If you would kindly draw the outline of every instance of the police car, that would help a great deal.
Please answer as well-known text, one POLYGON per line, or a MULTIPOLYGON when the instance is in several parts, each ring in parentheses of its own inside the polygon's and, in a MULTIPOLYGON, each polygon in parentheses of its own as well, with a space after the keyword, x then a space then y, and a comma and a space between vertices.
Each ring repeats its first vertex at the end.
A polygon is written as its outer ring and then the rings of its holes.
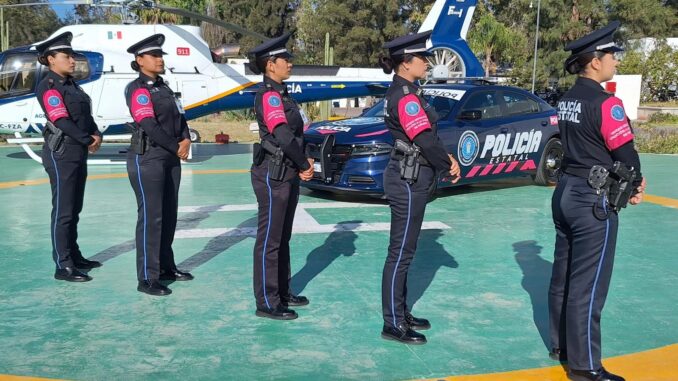
MULTIPOLYGON (((447 150, 457 158, 461 168, 461 180, 453 185, 448 174, 443 174, 438 180, 438 188, 518 176, 531 175, 537 184, 546 185, 554 183, 564 153, 559 137, 557 112, 542 99, 522 89, 476 81, 464 81, 460 83, 433 84, 421 86, 422 95, 439 115, 438 134, 447 150)), ((311 155, 315 160, 315 172, 313 180, 301 184, 308 188, 342 193, 353 192, 379 196, 383 194, 383 173, 388 163, 394 140, 384 123, 384 105, 382 100, 359 117, 337 121, 327 121, 312 124, 304 134, 311 155)))

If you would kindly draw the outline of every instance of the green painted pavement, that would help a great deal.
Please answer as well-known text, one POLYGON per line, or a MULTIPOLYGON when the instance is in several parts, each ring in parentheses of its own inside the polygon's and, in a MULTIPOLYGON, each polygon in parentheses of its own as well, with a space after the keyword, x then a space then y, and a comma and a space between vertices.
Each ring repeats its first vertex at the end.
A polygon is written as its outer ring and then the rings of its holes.
MULTIPOLYGON (((528 179, 444 191, 428 208, 425 221, 441 221, 451 229, 423 231, 409 276, 408 290, 416 315, 431 319, 434 328, 426 332, 429 344, 412 348, 381 339, 380 278, 388 240, 388 231, 295 235, 291 241, 293 287, 309 297, 311 305, 298 309, 300 319, 286 323, 255 318, 251 276, 253 237, 178 238, 174 245, 178 263, 191 268, 196 280, 171 284, 174 293, 166 298, 154 298, 137 292, 133 238, 137 206, 128 180, 124 177, 88 181, 84 208, 79 225, 79 243, 86 255, 105 260, 104 267, 91 271, 94 281, 80 285, 54 281, 49 234, 50 193, 48 184, 0 189, 1 215, 0 268, 4 269, 0 282, 0 373, 84 380, 95 379, 163 380, 280 379, 370 379, 391 380, 503 371, 554 365, 548 360, 542 336, 546 328, 546 300, 554 238, 550 212, 551 188, 534 186, 528 179)), ((603 318, 603 352, 605 357, 631 353, 678 342, 677 294, 678 210, 644 203, 622 212, 615 271, 603 318)), ((247 172, 183 176, 180 200, 181 206, 205 206, 202 211, 180 214, 179 230, 255 226, 253 211, 215 212, 211 206, 255 204, 247 172)), ((380 223, 389 221, 389 209, 370 199, 359 199, 375 206, 306 210, 320 225, 348 222, 380 223)), ((677 156, 642 155, 649 193, 678 199, 675 175, 677 156)), ((0 181, 45 178, 44 170, 14 148, 0 148, 0 181)), ((248 153, 216 155, 201 163, 183 166, 185 171, 248 169, 248 153)), ((90 167, 90 174, 114 174, 124 172, 124 166, 90 167)), ((305 190, 299 202, 332 202, 305 190)))

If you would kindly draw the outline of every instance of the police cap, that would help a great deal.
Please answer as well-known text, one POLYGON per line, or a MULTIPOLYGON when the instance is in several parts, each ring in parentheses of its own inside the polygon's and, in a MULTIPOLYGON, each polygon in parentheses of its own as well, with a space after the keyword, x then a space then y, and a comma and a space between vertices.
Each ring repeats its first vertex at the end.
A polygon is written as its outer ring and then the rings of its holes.
POLYGON ((424 56, 430 56, 433 54, 428 51, 427 42, 433 31, 428 31, 420 33, 402 36, 384 44, 383 48, 388 50, 391 57, 400 55, 409 54, 424 56))
POLYGON ((594 31, 584 36, 579 39, 569 43, 565 48, 566 51, 571 51, 572 56, 576 56, 597 51, 608 52, 616 52, 623 51, 623 48, 616 45, 613 39, 614 34, 620 26, 620 21, 614 21, 603 28, 594 31))
POLYGON ((138 56, 145 54, 158 54, 163 55, 168 54, 162 50, 162 46, 165 40, 165 36, 162 34, 154 34, 134 44, 127 49, 127 52, 132 54, 138 56))
POLYGON ((71 42, 74 35, 70 32, 65 32, 55 37, 36 45, 36 49, 40 56, 44 56, 54 51, 58 51, 68 53, 73 53, 71 42))
POLYGON ((286 48, 286 45, 293 32, 289 32, 277 38, 271 39, 255 47, 246 54, 255 60, 265 57, 272 57, 289 58, 293 57, 286 48))

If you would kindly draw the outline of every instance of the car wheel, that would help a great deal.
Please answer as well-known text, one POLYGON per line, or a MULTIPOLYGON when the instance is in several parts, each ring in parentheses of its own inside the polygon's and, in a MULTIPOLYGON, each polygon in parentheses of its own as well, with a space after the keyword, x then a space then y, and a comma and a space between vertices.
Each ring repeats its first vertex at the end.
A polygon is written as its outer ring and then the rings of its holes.
POLYGON ((194 129, 189 129, 190 139, 192 143, 197 143, 201 142, 201 137, 198 131, 194 129))
POLYGON ((533 177, 534 181, 539 185, 552 185, 557 182, 557 178, 561 165, 564 154, 562 144, 559 138, 553 138, 547 142, 545 147, 535 175, 533 177))

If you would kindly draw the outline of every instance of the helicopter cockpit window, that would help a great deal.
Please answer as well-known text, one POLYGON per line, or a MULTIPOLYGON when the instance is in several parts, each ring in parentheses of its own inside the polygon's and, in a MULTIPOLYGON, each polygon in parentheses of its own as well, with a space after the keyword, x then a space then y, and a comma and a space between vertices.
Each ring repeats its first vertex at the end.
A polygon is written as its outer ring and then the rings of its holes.
POLYGON ((16 54, 7 56, 0 65, 0 98, 4 98, 31 93, 34 89, 36 82, 37 60, 35 54, 16 54))
POLYGON ((80 54, 74 54, 73 58, 75 59, 75 70, 73 74, 74 80, 77 81, 83 80, 89 78, 90 74, 90 68, 89 63, 85 56, 80 54))

